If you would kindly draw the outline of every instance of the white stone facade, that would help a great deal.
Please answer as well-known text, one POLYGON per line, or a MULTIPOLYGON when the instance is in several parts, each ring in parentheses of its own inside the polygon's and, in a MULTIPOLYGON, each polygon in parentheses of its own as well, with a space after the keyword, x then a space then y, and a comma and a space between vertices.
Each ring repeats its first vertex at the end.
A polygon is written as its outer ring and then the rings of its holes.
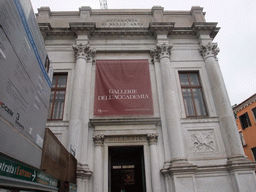
POLYGON ((63 117, 63 121, 48 121, 47 126, 53 131, 68 150, 72 149, 78 161, 78 176, 77 183, 79 192, 110 192, 109 148, 115 146, 143 146, 145 177, 145 192, 213 192, 256 191, 254 164, 246 159, 240 141, 232 111, 218 63, 217 56, 219 50, 216 43, 212 42, 219 29, 216 23, 206 22, 201 7, 193 7, 188 11, 166 11, 161 7, 155 6, 150 10, 93 10, 89 7, 82 7, 76 12, 51 12, 49 8, 40 8, 37 18, 53 68, 55 73, 66 72, 68 77, 63 117), (149 60, 150 77, 153 100, 154 115, 147 115, 102 117, 94 116, 95 62, 100 59, 109 60, 132 59, 145 59, 149 60), (181 89, 179 75, 180 71, 185 72, 195 71, 199 74, 207 115, 200 117, 187 117, 181 89))

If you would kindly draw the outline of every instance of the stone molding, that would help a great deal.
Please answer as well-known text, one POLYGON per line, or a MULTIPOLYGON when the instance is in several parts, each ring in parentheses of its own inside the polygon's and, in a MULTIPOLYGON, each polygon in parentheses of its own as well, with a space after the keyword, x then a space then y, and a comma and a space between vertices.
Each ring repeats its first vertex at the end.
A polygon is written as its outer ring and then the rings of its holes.
POLYGON ((60 28, 52 27, 51 23, 45 22, 47 23, 38 23, 41 32, 45 34, 45 36, 76 36, 77 33, 86 32, 91 35, 105 35, 109 36, 120 35, 150 35, 152 36, 157 34, 174 35, 194 35, 202 33, 208 33, 212 39, 216 36, 220 28, 216 27, 217 23, 207 22, 194 22, 191 27, 174 27, 175 23, 173 22, 150 22, 148 26, 142 27, 107 27, 101 28, 103 27, 96 27, 96 22, 70 22, 68 27, 64 28, 60 28))
POLYGON ((155 58, 156 58, 160 60, 163 58, 170 58, 171 52, 171 50, 173 46, 172 44, 168 44, 164 43, 162 44, 158 44, 156 45, 156 49, 152 49, 150 52, 154 59, 155 58))
POLYGON ((256 94, 253 95, 239 104, 235 106, 233 106, 233 110, 235 114, 236 113, 247 107, 253 103, 256 102, 256 94))
POLYGON ((165 176, 179 174, 177 175, 186 174, 193 174, 198 173, 196 174, 205 173, 218 173, 222 172, 241 171, 249 170, 254 171, 256 166, 256 162, 253 162, 249 160, 242 156, 240 157, 239 157, 228 159, 227 164, 200 166, 194 165, 186 161, 175 162, 171 162, 167 164, 161 169, 161 173, 165 176))
POLYGON ((143 135, 119 135, 115 136, 111 135, 112 136, 106 136, 106 139, 104 140, 107 144, 107 142, 109 143, 113 143, 113 142, 117 143, 130 142, 144 142, 146 141, 146 137, 143 135))
POLYGON ((168 34, 174 29, 174 27, 175 23, 173 22, 150 22, 149 25, 149 30, 152 32, 164 32, 168 34))
POLYGON ((103 145, 104 143, 105 136, 102 134, 100 135, 94 135, 93 138, 93 142, 94 140, 95 145, 103 145))
POLYGON ((88 179, 92 176, 93 172, 89 170, 88 165, 89 164, 83 164, 83 165, 78 163, 77 166, 77 178, 80 179, 78 178, 83 179, 88 179))
POLYGON ((194 165, 190 163, 185 160, 184 161, 180 161, 178 162, 172 163, 168 166, 167 166, 160 170, 163 175, 171 175, 180 174, 178 175, 183 174, 193 174, 197 171, 197 167, 199 166, 195 165, 194 165))
POLYGON ((96 52, 95 49, 90 49, 90 45, 86 45, 79 43, 81 44, 75 45, 73 45, 73 48, 75 52, 76 56, 77 59, 82 58, 87 60, 91 60, 94 56, 96 52))
POLYGON ((189 124, 194 123, 192 124, 197 123, 215 123, 219 122, 219 119, 216 117, 209 117, 205 118, 182 118, 181 121, 182 124, 189 124))
POLYGON ((218 45, 219 44, 210 42, 207 44, 205 44, 201 42, 200 45, 199 51, 201 55, 205 60, 207 57, 214 56, 214 58, 216 58, 218 53, 219 53, 220 49, 219 51, 218 45))
POLYGON ((199 35, 199 34, 203 32, 204 33, 205 33, 209 34, 210 38, 214 39, 215 35, 216 36, 220 29, 220 27, 217 27, 218 22, 194 22, 191 27, 194 32, 199 35))
POLYGON ((251 170, 255 170, 256 164, 256 162, 253 162, 245 157, 246 156, 238 156, 236 157, 228 158, 227 165, 227 167, 229 171, 238 170, 243 170, 247 169, 251 170))
POLYGON ((90 119, 89 122, 90 127, 100 126, 104 126, 124 125, 159 125, 161 123, 161 119, 158 117, 153 117, 151 118, 131 118, 113 119, 90 119))
POLYGON ((71 31, 77 32, 78 31, 85 31, 92 32, 94 31, 96 27, 96 23, 94 22, 71 22, 69 23, 71 31))
POLYGON ((149 145, 156 145, 157 143, 159 134, 157 133, 148 133, 147 136, 148 141, 149 145))
POLYGON ((68 127, 69 126, 69 122, 67 121, 47 121, 46 126, 47 128, 47 126, 52 127, 68 127))

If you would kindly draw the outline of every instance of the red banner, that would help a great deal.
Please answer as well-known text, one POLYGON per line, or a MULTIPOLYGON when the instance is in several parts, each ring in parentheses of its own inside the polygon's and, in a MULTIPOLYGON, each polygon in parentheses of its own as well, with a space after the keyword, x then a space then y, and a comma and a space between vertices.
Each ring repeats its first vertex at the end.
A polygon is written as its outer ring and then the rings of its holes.
POLYGON ((153 111, 152 96, 148 60, 97 60, 96 65, 96 77, 95 90, 94 111, 94 115, 99 116, 108 116, 131 115, 152 115, 153 111))

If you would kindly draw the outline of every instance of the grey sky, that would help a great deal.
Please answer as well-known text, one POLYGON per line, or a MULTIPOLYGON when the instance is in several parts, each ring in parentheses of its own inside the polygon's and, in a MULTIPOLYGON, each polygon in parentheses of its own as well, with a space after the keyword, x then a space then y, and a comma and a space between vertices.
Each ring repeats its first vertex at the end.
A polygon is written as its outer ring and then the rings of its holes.
MULTIPOLYGON (((159 0, 155 1, 151 0, 125 0, 108 0, 108 9, 150 9, 155 5, 160 5, 166 10, 190 10, 192 6, 199 6, 204 7, 204 12, 206 12, 206 22, 218 22, 218 25, 221 29, 213 41, 218 43, 220 50, 218 57, 219 58, 219 62, 230 99, 232 105, 240 103, 255 93, 256 93, 256 10, 256 0, 228 0, 226 1, 220 0, 159 0)), ((99 9, 100 5, 99 0, 31 0, 35 12, 37 12, 37 8, 47 6, 53 11, 78 11, 79 7, 84 6, 89 6, 93 9, 99 9)))

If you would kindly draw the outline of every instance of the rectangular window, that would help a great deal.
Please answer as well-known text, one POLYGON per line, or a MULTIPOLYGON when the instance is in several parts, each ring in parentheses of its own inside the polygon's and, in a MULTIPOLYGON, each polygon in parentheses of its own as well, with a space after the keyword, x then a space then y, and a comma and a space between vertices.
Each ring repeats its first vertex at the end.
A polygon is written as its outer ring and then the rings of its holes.
POLYGON ((253 154, 255 161, 256 159, 256 147, 252 148, 251 149, 251 150, 253 154))
POLYGON ((62 120, 63 116, 64 106, 65 97, 66 89, 67 77, 67 73, 55 73, 53 76, 51 92, 49 105, 48 112, 48 120, 62 120))
POLYGON ((179 72, 180 81, 184 104, 186 112, 186 116, 189 117, 207 116, 206 109, 202 91, 202 87, 200 82, 199 73, 197 72, 179 72))
POLYGON ((256 107, 252 109, 252 111, 256 122, 256 107))
POLYGON ((246 129, 246 128, 251 126, 251 123, 247 112, 243 114, 244 115, 239 116, 240 121, 242 128, 242 129, 246 129))
POLYGON ((239 131, 239 133, 242 145, 245 146, 246 146, 246 144, 242 131, 239 131))

